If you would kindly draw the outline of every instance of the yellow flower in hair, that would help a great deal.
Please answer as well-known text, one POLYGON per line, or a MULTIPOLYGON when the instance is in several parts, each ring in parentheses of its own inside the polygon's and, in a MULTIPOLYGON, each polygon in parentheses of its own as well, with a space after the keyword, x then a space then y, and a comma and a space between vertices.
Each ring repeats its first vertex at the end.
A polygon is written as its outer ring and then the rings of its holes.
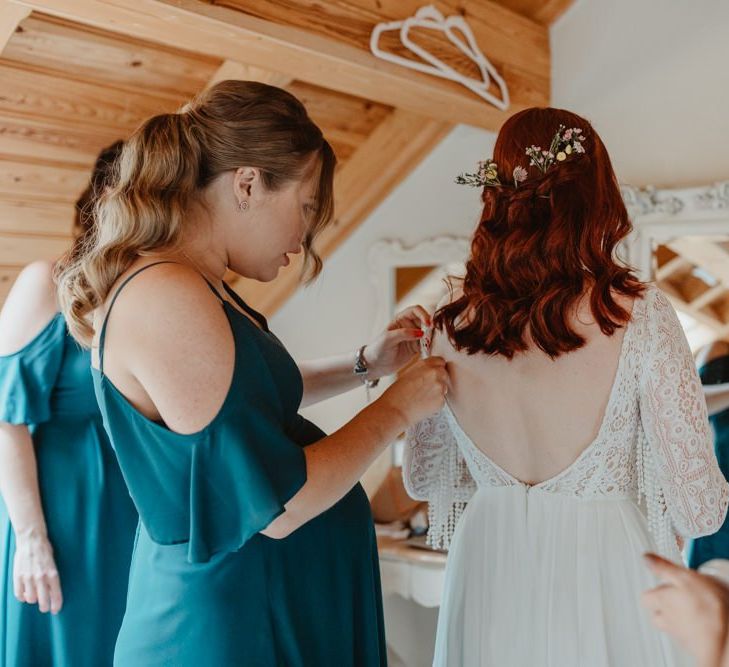
POLYGON ((572 146, 568 144, 565 148, 565 151, 567 155, 570 155, 572 152, 572 146))
POLYGON ((561 151, 557 153, 556 158, 559 161, 564 161, 568 155, 564 152, 561 151))

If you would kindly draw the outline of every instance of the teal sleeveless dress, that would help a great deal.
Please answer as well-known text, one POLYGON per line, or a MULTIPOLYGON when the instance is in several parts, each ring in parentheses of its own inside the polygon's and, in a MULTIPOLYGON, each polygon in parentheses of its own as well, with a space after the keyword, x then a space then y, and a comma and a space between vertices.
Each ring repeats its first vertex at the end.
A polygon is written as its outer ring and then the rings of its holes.
POLYGON ((14 535, 4 502, 0 500, 0 664, 4 667, 101 667, 112 664, 114 647, 124 610, 129 567, 138 518, 104 429, 93 388, 89 351, 82 350, 68 333, 64 319, 59 312, 33 340, 16 353, 0 357, 0 421, 28 425, 35 450, 41 499, 48 531, 60 577, 64 603, 59 615, 42 614, 36 605, 21 603, 13 596, 14 535))
POLYGON ((386 658, 377 548, 369 502, 359 483, 338 503, 284 539, 274 540, 260 534, 307 480, 303 448, 326 434, 298 414, 304 386, 297 365, 269 328, 264 317, 250 308, 226 285, 230 298, 260 324, 261 329, 207 283, 222 304, 235 340, 235 364, 230 389, 219 412, 207 427, 194 434, 179 434, 139 413, 102 372, 106 324, 117 296, 126 283, 151 264, 130 275, 113 297, 100 334, 99 370, 93 372, 98 401, 124 476, 141 519, 132 562, 127 607, 116 647, 116 667, 163 666, 188 667, 337 667, 386 665, 386 658))
MULTIPOLYGON (((729 559, 729 518, 716 533, 693 540, 689 548, 689 566, 695 568, 712 559, 729 559)), ((715 437, 715 452, 719 466, 725 478, 729 479, 729 408, 710 417, 715 437)), ((729 382, 729 356, 722 356, 711 360, 702 366, 699 373, 703 385, 720 384, 729 382)))

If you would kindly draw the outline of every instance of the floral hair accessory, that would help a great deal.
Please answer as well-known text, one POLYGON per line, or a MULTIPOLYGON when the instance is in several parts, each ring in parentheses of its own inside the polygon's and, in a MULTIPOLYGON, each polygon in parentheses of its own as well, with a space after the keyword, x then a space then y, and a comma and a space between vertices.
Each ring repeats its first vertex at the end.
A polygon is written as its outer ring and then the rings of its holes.
POLYGON ((556 162, 563 162, 571 153, 584 153, 585 150, 582 143, 585 139, 580 128, 567 128, 563 125, 560 125, 551 142, 548 150, 542 150, 541 147, 533 145, 526 149, 526 154, 530 159, 530 166, 536 166, 543 174, 556 162))
MULTIPOLYGON (((489 186, 493 187, 502 185, 497 172, 497 165, 493 160, 489 160, 478 162, 478 170, 474 173, 465 173, 458 176, 455 181, 457 184, 468 185, 474 187, 480 187, 489 186)), ((527 178, 527 170, 518 165, 513 171, 514 186, 516 187, 527 178)))
MULTIPOLYGON (((570 155, 574 153, 580 154, 585 152, 583 145, 585 139, 580 128, 567 128, 563 125, 560 125, 551 142, 548 150, 542 150, 541 147, 532 145, 524 151, 530 159, 529 166, 536 166, 543 174, 556 162, 562 162, 570 155)), ((458 184, 480 187, 489 186, 494 187, 503 185, 498 176, 497 165, 491 158, 478 163, 477 172, 460 174, 454 181, 458 184)), ((529 175, 527 169, 519 165, 512 172, 514 187, 518 187, 520 183, 525 181, 529 175)))

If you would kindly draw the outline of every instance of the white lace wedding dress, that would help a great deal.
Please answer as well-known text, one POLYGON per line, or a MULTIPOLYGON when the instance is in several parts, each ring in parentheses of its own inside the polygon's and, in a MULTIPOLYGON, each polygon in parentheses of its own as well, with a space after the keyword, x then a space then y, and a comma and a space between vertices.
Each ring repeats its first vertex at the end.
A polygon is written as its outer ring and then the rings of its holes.
POLYGON ((716 463, 702 390, 688 345, 672 306, 658 289, 649 285, 644 298, 637 301, 624 335, 620 359, 604 418, 596 438, 569 467, 555 477, 528 487, 490 460, 462 430, 449 407, 409 430, 403 472, 406 486, 412 497, 430 501, 430 540, 435 546, 450 546, 433 663, 439 667, 667 667, 691 664, 666 636, 654 630, 639 603, 640 592, 656 584, 641 560, 645 551, 658 551, 676 560, 680 558, 675 538, 711 534, 721 525, 727 509, 728 487, 716 463))

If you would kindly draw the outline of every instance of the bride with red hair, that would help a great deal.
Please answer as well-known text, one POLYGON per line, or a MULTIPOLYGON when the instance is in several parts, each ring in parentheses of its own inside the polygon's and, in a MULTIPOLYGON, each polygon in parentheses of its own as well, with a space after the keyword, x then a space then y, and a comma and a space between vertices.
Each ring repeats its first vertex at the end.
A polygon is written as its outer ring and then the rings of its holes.
POLYGON ((482 187, 483 212, 473 238, 464 280, 452 280, 450 298, 435 312, 431 351, 447 360, 452 386, 444 409, 409 430, 403 473, 410 495, 430 502, 430 541, 449 550, 445 589, 439 618, 435 666, 668 667, 687 664, 687 658, 651 625, 639 606, 640 593, 657 583, 640 558, 649 550, 679 562, 681 539, 714 533, 725 519, 729 493, 714 456, 704 398, 690 350, 674 310, 661 290, 640 280, 614 257, 616 246, 632 229, 604 143, 585 119, 564 110, 532 108, 511 116, 499 133, 493 159, 480 163, 478 172, 458 177, 461 183, 482 187))

